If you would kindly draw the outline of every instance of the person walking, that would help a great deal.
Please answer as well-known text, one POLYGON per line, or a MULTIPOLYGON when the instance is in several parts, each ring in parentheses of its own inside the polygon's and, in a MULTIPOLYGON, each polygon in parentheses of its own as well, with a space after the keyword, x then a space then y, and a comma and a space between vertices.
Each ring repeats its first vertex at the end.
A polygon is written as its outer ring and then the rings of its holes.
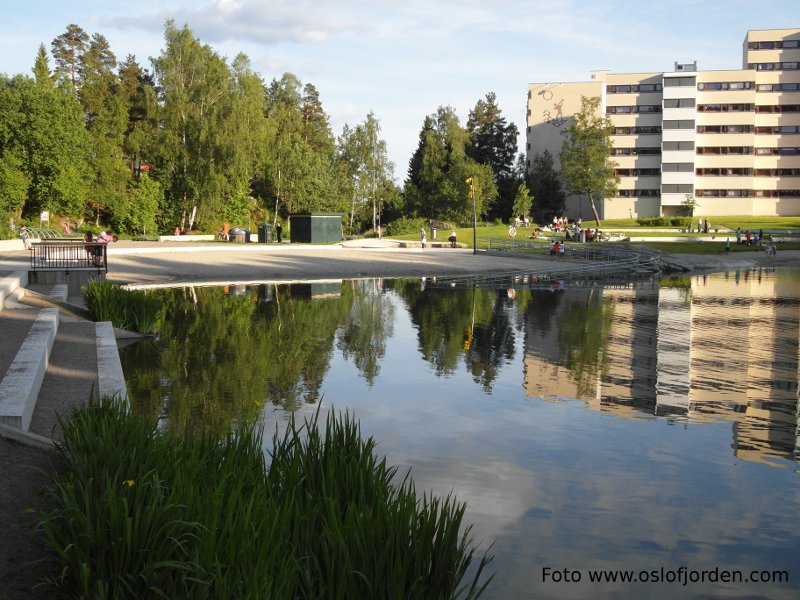
POLYGON ((424 250, 426 247, 427 242, 426 233, 424 227, 420 229, 421 241, 421 246, 424 250))
POLYGON ((277 243, 282 243, 282 235, 283 229, 280 221, 278 221, 275 228, 276 230, 277 243))

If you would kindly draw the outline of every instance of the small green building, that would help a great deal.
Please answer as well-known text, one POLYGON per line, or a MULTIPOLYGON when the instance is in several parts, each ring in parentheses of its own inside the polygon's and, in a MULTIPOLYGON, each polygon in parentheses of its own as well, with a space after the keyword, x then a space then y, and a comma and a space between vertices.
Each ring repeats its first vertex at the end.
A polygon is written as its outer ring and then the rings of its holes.
POLYGON ((342 240, 342 221, 343 213, 301 213, 289 215, 290 223, 290 242, 295 243, 314 243, 321 244, 338 242, 342 240))

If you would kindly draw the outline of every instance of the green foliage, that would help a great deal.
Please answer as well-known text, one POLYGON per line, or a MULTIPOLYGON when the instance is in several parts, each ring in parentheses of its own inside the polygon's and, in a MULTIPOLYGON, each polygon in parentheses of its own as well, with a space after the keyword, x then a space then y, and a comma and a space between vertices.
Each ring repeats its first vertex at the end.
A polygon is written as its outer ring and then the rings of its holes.
POLYGON ((156 221, 159 209, 164 200, 164 194, 160 184, 144 173, 140 178, 132 183, 125 201, 118 206, 114 214, 113 227, 118 231, 131 234, 154 235, 158 232, 156 221))
POLYGON ((561 180, 554 167, 553 155, 546 149, 542 154, 535 155, 528 178, 529 186, 535 200, 533 213, 536 220, 549 224, 554 216, 563 216, 566 202, 566 195, 563 190, 561 180))
POLYGON ((517 151, 518 129, 514 123, 507 123, 496 101, 496 95, 492 91, 483 99, 479 100, 469 114, 466 126, 470 139, 467 149, 468 156, 479 164, 488 165, 491 169, 498 194, 496 201, 491 205, 490 217, 498 217, 506 221, 511 217, 519 213, 512 207, 519 184, 522 179, 521 174, 514 172, 514 163, 517 151))
POLYGON ((427 220, 422 218, 401 217, 393 221, 386 226, 386 234, 390 236, 411 235, 419 236, 420 228, 427 226, 427 220))
POLYGON ((105 280, 94 279, 81 288, 84 302, 96 321, 111 321, 115 327, 142 333, 150 333, 158 328, 162 320, 162 304, 154 292, 125 290, 119 284, 105 280))
POLYGON ((498 196, 495 178, 490 165, 477 163, 466 155, 470 136, 461 126, 453 108, 440 106, 436 114, 426 117, 420 136, 419 146, 410 160, 409 174, 404 187, 406 205, 415 215, 445 221, 468 222, 472 220, 474 202, 478 215, 485 215, 498 196), (465 181, 472 177, 475 192, 474 199, 468 196, 469 187, 465 181))
POLYGON ((689 226, 691 223, 691 217, 640 217, 636 219, 636 223, 641 226, 656 227, 680 227, 684 228, 689 226))
POLYGON ((611 137, 613 126, 608 118, 600 114, 600 97, 590 97, 581 96, 581 110, 576 114, 563 132, 565 139, 560 153, 561 167, 561 174, 568 188, 575 194, 587 194, 596 222, 600 225, 596 204, 600 199, 614 197, 620 179, 615 173, 616 163, 610 160, 612 146, 611 137))
POLYGON ((63 423, 64 441, 58 448, 66 463, 65 471, 57 475, 50 492, 55 508, 40 518, 40 526, 63 568, 59 584, 64 594, 102 599, 147 598, 477 598, 489 583, 483 572, 492 558, 483 554, 471 576, 466 575, 476 557, 469 526, 462 530, 465 507, 451 496, 418 498, 408 475, 398 482, 396 470, 375 455, 376 442, 362 439, 358 424, 348 415, 330 415, 321 428, 316 415, 299 426, 292 420, 282 435, 274 435, 269 465, 263 457, 261 432, 245 424, 221 436, 176 425, 160 429, 155 422, 132 414, 122 403, 104 400, 72 412, 63 423))
POLYGON ((521 183, 518 188, 512 211, 513 216, 522 215, 530 215, 533 199, 530 195, 527 186, 523 183, 521 183))
POLYGON ((689 216, 693 216, 694 212, 700 204, 692 193, 686 193, 684 200, 680 203, 686 210, 688 212, 689 216))

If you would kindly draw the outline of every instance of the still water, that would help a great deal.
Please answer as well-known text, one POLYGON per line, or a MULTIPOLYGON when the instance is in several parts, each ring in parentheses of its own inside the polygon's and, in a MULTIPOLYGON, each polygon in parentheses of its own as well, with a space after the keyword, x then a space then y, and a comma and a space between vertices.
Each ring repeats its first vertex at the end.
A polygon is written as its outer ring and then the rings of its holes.
POLYGON ((800 440, 798 436, 798 380, 800 376, 800 269, 746 271, 651 281, 631 286, 528 290, 448 290, 420 280, 370 280, 307 284, 162 289, 166 316, 159 338, 124 348, 121 358, 133 399, 171 419, 197 420, 222 426, 241 416, 260 419, 270 432, 293 411, 306 416, 318 408, 352 411, 391 463, 411 468, 418 491, 453 492, 468 505, 467 518, 484 549, 493 543, 495 578, 485 598, 612 598, 733 597, 796 598, 800 589, 800 440), (593 570, 629 570, 636 583, 590 582, 593 570))

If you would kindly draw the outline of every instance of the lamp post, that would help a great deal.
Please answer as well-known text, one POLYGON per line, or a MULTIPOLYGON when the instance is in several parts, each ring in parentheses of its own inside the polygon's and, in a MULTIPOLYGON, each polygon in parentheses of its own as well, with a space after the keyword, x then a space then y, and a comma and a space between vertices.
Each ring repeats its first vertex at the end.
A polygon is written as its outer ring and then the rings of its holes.
POLYGON ((477 254, 477 223, 476 202, 475 198, 474 189, 473 177, 466 178, 466 182, 468 185, 468 197, 472 199, 473 207, 473 254, 477 254))

